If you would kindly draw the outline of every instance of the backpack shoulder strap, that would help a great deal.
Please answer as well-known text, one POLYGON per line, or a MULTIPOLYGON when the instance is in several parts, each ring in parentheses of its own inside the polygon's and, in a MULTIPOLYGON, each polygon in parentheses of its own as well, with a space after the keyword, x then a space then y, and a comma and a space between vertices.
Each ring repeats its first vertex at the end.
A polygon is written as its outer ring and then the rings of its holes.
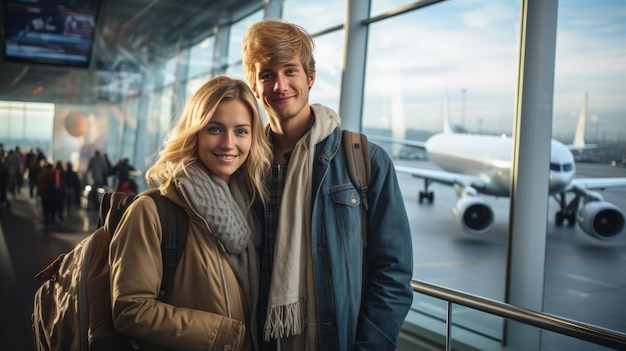
POLYGON ((161 247, 163 262, 163 276, 158 298, 161 301, 166 301, 172 289, 176 267, 181 257, 185 247, 188 231, 188 219, 184 210, 179 206, 160 194, 159 189, 149 189, 143 193, 153 198, 157 207, 162 228, 162 238, 161 247))
POLYGON ((137 195, 133 194, 118 192, 105 192, 100 203, 100 207, 98 217, 97 228, 107 225, 107 230, 111 236, 113 236, 123 214, 127 208, 134 200, 137 195))
POLYGON ((343 147, 347 166, 351 180, 355 187, 359 190, 361 198, 361 205, 362 213, 361 217, 362 225, 362 238, 364 246, 367 246, 367 227, 368 193, 371 176, 371 165, 368 142, 365 134, 343 130, 342 135, 343 147))

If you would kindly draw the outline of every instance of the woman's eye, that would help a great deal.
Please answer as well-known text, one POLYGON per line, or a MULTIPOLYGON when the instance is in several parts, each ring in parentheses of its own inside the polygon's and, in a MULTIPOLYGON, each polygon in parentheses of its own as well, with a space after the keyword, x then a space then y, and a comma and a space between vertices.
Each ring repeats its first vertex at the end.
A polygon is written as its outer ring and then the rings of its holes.
POLYGON ((217 127, 209 127, 208 129, 207 127, 207 132, 213 134, 217 134, 221 132, 221 129, 217 127))
POLYGON ((249 134, 249 131, 246 129, 241 128, 243 129, 238 129, 234 132, 238 135, 245 135, 249 134))

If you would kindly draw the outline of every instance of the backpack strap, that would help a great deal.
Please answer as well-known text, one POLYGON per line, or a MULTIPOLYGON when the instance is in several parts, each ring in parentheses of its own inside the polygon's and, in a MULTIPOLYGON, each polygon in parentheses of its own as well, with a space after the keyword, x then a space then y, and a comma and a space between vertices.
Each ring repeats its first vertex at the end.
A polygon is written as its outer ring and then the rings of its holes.
POLYGON ((162 228, 162 238, 161 247, 163 263, 163 275, 158 297, 158 301, 166 301, 172 289, 174 280, 175 270, 184 250, 188 232, 188 220, 187 215, 183 209, 165 197, 161 195, 158 189, 149 189, 143 193, 153 198, 157 207, 162 228))
POLYGON ((343 147, 347 166, 350 178, 356 189, 358 189, 361 197, 361 209, 362 235, 363 245, 367 247, 367 211, 369 206, 368 201, 368 193, 371 176, 371 165, 368 142, 365 134, 343 130, 342 135, 343 147))
POLYGON ((98 217, 97 228, 107 225, 107 230, 112 238, 123 214, 127 208, 134 200, 137 195, 135 194, 116 192, 105 192, 100 203, 100 207, 98 217))

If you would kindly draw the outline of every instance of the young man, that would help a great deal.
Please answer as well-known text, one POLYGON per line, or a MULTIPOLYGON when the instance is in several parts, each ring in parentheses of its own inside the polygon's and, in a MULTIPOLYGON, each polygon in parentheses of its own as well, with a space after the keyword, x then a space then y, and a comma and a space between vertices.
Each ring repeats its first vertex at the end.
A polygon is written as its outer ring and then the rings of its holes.
POLYGON ((302 27, 280 20, 264 20, 249 27, 243 42, 243 67, 249 83, 266 112, 269 120, 268 135, 274 154, 273 170, 268 185, 270 199, 264 210, 265 224, 263 249, 261 255, 261 269, 259 301, 259 327, 263 350, 395 350, 399 332, 412 301, 412 250, 410 229, 392 161, 381 148, 373 144, 369 144, 372 169, 369 187, 366 244, 362 240, 360 198, 349 177, 341 141, 340 119, 336 112, 319 104, 309 104, 309 92, 315 80, 315 64, 312 38, 302 27))

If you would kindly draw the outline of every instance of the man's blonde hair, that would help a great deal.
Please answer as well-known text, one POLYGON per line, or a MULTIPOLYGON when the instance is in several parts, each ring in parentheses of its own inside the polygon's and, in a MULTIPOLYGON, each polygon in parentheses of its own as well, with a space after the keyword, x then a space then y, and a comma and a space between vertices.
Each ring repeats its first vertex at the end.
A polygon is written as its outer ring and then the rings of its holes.
POLYGON ((251 87, 255 87, 257 76, 255 69, 255 64, 259 63, 262 65, 288 62, 294 57, 299 57, 307 76, 315 72, 315 60, 313 56, 314 44, 312 37, 305 29, 297 25, 281 19, 267 19, 253 24, 248 28, 242 43, 242 65, 248 81, 251 87))

